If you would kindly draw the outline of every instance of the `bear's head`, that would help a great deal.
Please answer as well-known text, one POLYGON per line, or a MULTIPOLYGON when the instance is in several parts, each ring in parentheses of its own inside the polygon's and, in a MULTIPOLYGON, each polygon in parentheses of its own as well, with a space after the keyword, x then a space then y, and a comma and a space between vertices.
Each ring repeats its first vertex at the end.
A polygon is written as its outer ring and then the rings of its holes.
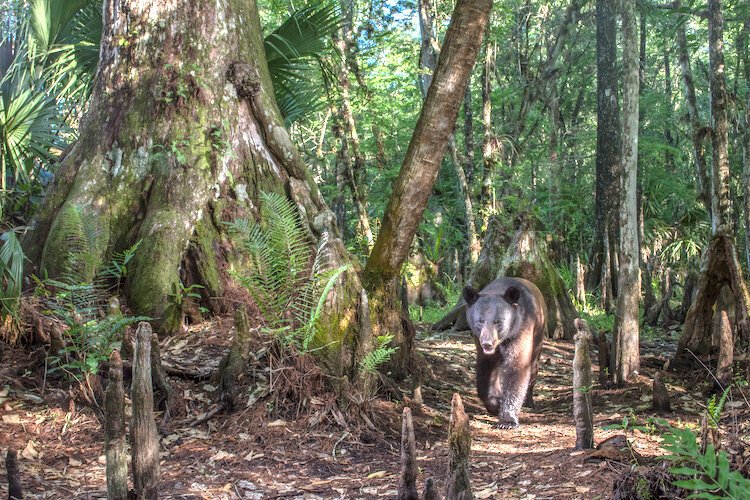
POLYGON ((468 285, 463 291, 463 297, 467 305, 467 321, 481 348, 485 355, 492 355, 502 342, 513 337, 516 333, 514 327, 518 314, 518 304, 520 297, 520 289, 514 286, 508 288, 503 295, 481 294, 468 285))

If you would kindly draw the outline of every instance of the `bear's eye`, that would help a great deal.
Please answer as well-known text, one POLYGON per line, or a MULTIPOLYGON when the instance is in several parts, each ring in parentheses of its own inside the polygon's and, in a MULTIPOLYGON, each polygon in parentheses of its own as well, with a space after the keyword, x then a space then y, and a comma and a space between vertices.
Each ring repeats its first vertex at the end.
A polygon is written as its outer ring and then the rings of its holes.
POLYGON ((495 325, 500 325, 501 322, 500 319, 495 319, 494 322, 495 325))
POLYGON ((477 324, 481 326, 482 324, 483 326, 485 322, 483 318, 479 318, 477 321, 477 324))

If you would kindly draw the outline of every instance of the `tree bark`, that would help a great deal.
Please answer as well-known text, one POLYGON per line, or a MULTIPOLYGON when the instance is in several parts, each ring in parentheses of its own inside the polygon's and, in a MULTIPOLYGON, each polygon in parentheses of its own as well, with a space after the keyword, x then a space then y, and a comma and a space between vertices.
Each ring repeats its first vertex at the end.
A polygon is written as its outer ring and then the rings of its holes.
POLYGON ((158 495, 160 476, 159 453, 159 436, 154 418, 153 393, 151 370, 151 344, 152 330, 150 324, 141 321, 136 332, 136 339, 135 356, 133 362, 133 378, 131 391, 133 404, 131 429, 132 465, 135 494, 139 499, 150 500, 158 499, 158 495))
POLYGON ((620 163, 622 154, 618 94, 616 37, 612 35, 617 32, 616 19, 616 3, 608 0, 596 0, 597 62, 597 123, 595 213, 596 219, 594 244, 590 260, 590 268, 588 288, 592 290, 599 286, 605 287, 604 281, 605 239, 610 241, 610 261, 612 261, 612 250, 615 246, 613 234, 617 226, 612 216, 618 213, 617 201, 618 197, 620 163), (604 238, 607 231, 609 238, 604 238))
POLYGON ((109 379, 105 395, 105 428, 104 432, 105 440, 107 495, 108 499, 119 500, 124 500, 128 498, 128 476, 125 408, 125 397, 123 381, 123 365, 119 352, 115 350, 110 357, 109 379))
POLYGON ((623 0, 623 8, 622 17, 624 74, 623 83, 623 141, 621 199, 619 204, 620 214, 620 232, 619 283, 618 287, 615 336, 615 353, 616 359, 614 377, 615 383, 625 383, 632 373, 639 369, 639 324, 640 274, 638 226, 637 173, 639 122, 639 99, 638 24, 635 0, 623 0))
POLYGON ((401 348, 393 358, 394 375, 398 376, 407 373, 411 362, 410 340, 403 337, 402 321, 407 320, 398 313, 398 277, 423 214, 443 157, 448 140, 453 131, 461 101, 487 24, 492 4, 492 0, 459 0, 456 5, 432 81, 413 135, 385 212, 378 238, 363 273, 363 282, 368 292, 371 310, 376 317, 389 315, 389 320, 376 324, 375 335, 391 332, 399 333, 393 341, 401 348))

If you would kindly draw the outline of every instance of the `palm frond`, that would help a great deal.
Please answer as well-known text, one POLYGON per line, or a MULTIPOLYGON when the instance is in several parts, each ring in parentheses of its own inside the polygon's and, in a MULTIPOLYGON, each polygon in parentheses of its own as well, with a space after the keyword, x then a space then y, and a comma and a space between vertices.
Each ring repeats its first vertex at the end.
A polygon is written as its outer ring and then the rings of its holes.
POLYGON ((316 103, 320 103, 321 86, 319 82, 321 65, 320 61, 323 56, 331 52, 330 41, 332 36, 340 26, 340 12, 335 2, 325 1, 319 5, 300 9, 296 11, 264 40, 264 46, 277 102, 288 125, 308 113, 314 112, 316 103))
POLYGON ((21 293, 23 273, 23 263, 25 256, 19 241, 14 231, 10 230, 5 232, 0 235, 0 241, 3 243, 0 247, 0 317, 16 313, 21 293))

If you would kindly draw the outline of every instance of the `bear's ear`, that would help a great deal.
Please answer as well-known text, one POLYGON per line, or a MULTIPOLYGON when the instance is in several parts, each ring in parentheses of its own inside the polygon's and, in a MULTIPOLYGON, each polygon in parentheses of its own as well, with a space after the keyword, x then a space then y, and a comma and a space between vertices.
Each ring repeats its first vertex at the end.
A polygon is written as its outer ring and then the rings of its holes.
POLYGON ((512 305, 516 305, 520 298, 520 289, 514 286, 510 286, 506 291, 504 295, 505 300, 512 305))
POLYGON ((470 286, 466 286, 463 290, 462 294, 467 306, 471 306, 477 301, 479 297, 479 293, 474 288, 470 286))

